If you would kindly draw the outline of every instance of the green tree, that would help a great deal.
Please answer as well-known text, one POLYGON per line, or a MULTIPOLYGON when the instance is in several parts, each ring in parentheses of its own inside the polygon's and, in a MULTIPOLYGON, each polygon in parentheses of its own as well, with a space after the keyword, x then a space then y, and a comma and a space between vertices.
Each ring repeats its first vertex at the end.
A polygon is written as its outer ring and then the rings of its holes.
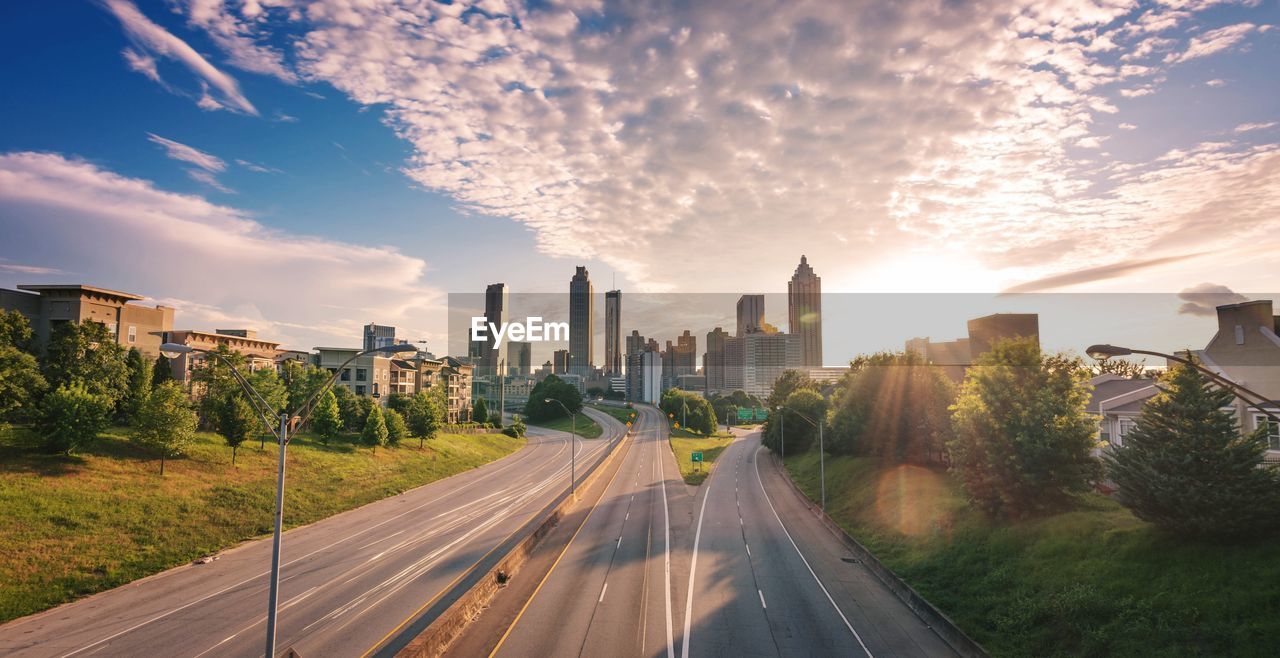
POLYGON ((353 433, 359 433, 363 431, 364 425, 372 407, 376 405, 372 398, 367 396, 357 395, 345 386, 335 386, 333 390, 337 398, 343 421, 344 430, 353 433))
POLYGON ((333 390, 328 390, 322 395, 312 416, 310 422, 313 430, 320 436, 323 443, 328 444, 330 440, 338 436, 342 430, 342 419, 338 401, 333 390))
POLYGON ((392 446, 398 446, 403 439, 407 437, 408 431, 404 416, 399 412, 393 409, 387 408, 383 414, 387 432, 387 436, 386 443, 392 446))
POLYGON ((665 392, 660 400, 659 406, 665 413, 670 414, 675 422, 680 422, 685 429, 707 435, 715 432, 716 422, 716 412, 706 399, 695 393, 683 391, 676 387, 665 392))
POLYGON ((152 388, 152 366, 137 348, 129 348, 126 357, 126 364, 128 385, 118 410, 118 418, 122 421, 132 424, 136 424, 142 405, 151 394, 152 388))
POLYGON ((426 439, 434 437, 443 423, 445 412, 442 386, 435 386, 426 390, 422 390, 412 396, 406 417, 407 425, 410 435, 420 439, 420 450, 426 439))
POLYGON ((53 331, 44 356, 44 376, 50 387, 56 388, 78 383, 90 394, 105 397, 113 411, 128 388, 128 372, 125 360, 125 352, 104 324, 92 321, 80 323, 66 322, 57 326, 53 331))
POLYGON ((291 410, 298 410, 314 393, 322 388, 329 380, 330 374, 325 370, 309 364, 302 364, 295 360, 286 360, 282 368, 281 378, 287 392, 287 400, 286 409, 291 410))
POLYGON ((36 413, 35 404, 47 387, 34 356, 11 345, 0 345, 0 423, 32 420, 36 413))
POLYGON ((152 385, 153 389, 158 387, 165 382, 174 380, 172 373, 172 366, 169 358, 161 354, 157 358, 153 363, 152 372, 152 385))
POLYGON ((827 437, 829 449, 833 454, 863 454, 891 463, 941 461, 945 455, 946 445, 954 436, 949 408, 955 399, 955 386, 940 368, 930 365, 916 352, 882 353, 855 358, 850 370, 835 389, 830 430, 827 437))
POLYGON ((1262 462, 1268 444, 1265 425, 1243 436, 1230 407, 1235 398, 1231 392, 1217 387, 1196 369, 1178 364, 1159 379, 1160 392, 1146 404, 1134 428, 1104 458, 1110 477, 1118 487, 1117 498, 1140 518, 1180 535, 1199 537, 1260 536, 1280 529, 1280 468, 1262 462))
POLYGON ((520 416, 516 415, 511 423, 503 430, 506 435, 515 438, 519 438, 525 436, 527 429, 526 424, 520 416))
POLYGON ((81 380, 61 385, 44 397, 38 429, 42 432, 45 446, 50 452, 72 454, 97 437, 110 423, 112 408, 112 399, 103 394, 94 393, 81 380))
POLYGON ((33 332, 28 319, 18 311, 0 310, 0 347, 12 347, 25 352, 31 352, 33 332))
POLYGON ((389 410, 395 410, 403 416, 407 416, 411 402, 412 396, 400 393, 389 394, 385 399, 385 407, 389 410))
POLYGON ((216 355, 202 355, 192 373, 193 390, 200 400, 198 410, 202 427, 216 430, 222 403, 231 395, 239 394, 242 389, 232 373, 232 367, 242 373, 245 371, 245 356, 232 350, 225 345, 219 344, 214 351, 216 355))
POLYGON ((365 445, 375 449, 379 446, 386 446, 388 438, 388 429, 380 406, 375 404, 370 410, 365 422, 361 435, 362 441, 365 445))
POLYGON ((822 422, 826 415, 828 403, 817 390, 806 388, 799 388, 791 393, 783 403, 780 409, 771 413, 766 423, 764 442, 767 447, 774 451, 781 451, 781 440, 785 438, 785 451, 790 454, 803 453, 818 444, 818 428, 816 424, 822 422), (779 423, 779 430, 785 429, 785 434, 781 431, 768 431, 773 423, 779 423))
POLYGON ((137 413, 132 439, 145 448, 158 454, 161 460, 160 475, 164 475, 166 459, 179 456, 194 443, 198 418, 186 395, 179 385, 171 381, 162 383, 142 401, 137 413))
MULTIPOLYGON (((273 413, 272 418, 273 424, 278 424, 279 414, 286 413, 289 399, 288 391, 284 381, 278 376, 274 369, 268 368, 263 368, 250 373, 247 378, 250 384, 264 400, 273 413)), ((259 433, 260 439, 260 448, 264 447, 267 433, 259 433)))
POLYGON ((552 374, 534 386, 524 409, 525 417, 535 421, 542 421, 567 416, 562 405, 571 413, 578 413, 582 407, 582 396, 575 386, 552 374), (548 399, 558 400, 560 404, 554 402, 544 402, 548 399))
POLYGON ((1100 462, 1090 454, 1096 443, 1096 421, 1086 413, 1090 373, 1077 358, 1042 354, 1036 341, 1023 339, 998 342, 970 368, 953 407, 956 438, 949 443, 953 469, 958 473, 972 502, 989 514, 1009 518, 1020 518, 1063 508, 1073 494, 1087 491, 1101 473, 1100 462))
POLYGON ((225 442, 232 450, 232 465, 235 466, 238 449, 246 440, 256 432, 263 432, 262 419, 251 404, 247 401, 242 393, 235 393, 227 396, 218 407, 217 418, 217 431, 223 437, 225 442))
POLYGON ((481 424, 489 422, 487 404, 485 398, 481 397, 477 397, 473 402, 472 413, 472 421, 481 424))
POLYGON ((789 369, 784 371, 774 382, 769 396, 765 401, 765 406, 771 410, 782 405, 794 391, 803 389, 818 390, 818 385, 806 374, 798 370, 789 369))

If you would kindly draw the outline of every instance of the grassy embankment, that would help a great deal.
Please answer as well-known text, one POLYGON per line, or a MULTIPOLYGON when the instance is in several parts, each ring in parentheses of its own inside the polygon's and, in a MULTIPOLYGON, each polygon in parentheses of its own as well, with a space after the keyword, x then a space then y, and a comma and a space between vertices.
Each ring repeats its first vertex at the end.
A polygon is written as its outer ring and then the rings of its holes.
MULTIPOLYGON (((233 469, 230 450, 217 435, 202 433, 185 458, 167 461, 165 478, 159 477, 159 462, 127 441, 127 430, 112 429, 74 458, 43 455, 24 447, 32 439, 27 429, 0 429, 0 597, 0 623, 179 565, 271 531, 277 455, 272 443, 260 452, 257 441, 244 444, 233 469)), ((399 447, 373 450, 338 441, 326 446, 303 434, 290 443, 284 522, 289 526, 302 525, 481 465, 509 454, 523 445, 523 439, 486 435, 438 435, 421 452, 415 439, 399 447)))
POLYGON ((589 407, 610 415, 625 425, 628 422, 634 422, 633 414, 637 414, 636 409, 599 404, 590 404, 589 407))
POLYGON ((576 418, 576 425, 572 418, 566 416, 542 421, 525 420, 528 425, 567 432, 574 431, 580 438, 587 439, 599 438, 603 432, 603 428, 593 420, 584 414, 579 413, 576 418))
POLYGON ((734 439, 733 435, 718 430, 709 437, 680 428, 670 430, 669 443, 674 454, 684 480, 686 484, 699 485, 709 476, 715 461, 734 439), (700 467, 691 460, 693 451, 701 451, 703 455, 703 462, 700 467))
MULTIPOLYGON (((1170 537, 1102 495, 1086 495, 1074 511, 1017 523, 992 522, 968 506, 955 479, 945 473, 916 466, 879 467, 861 458, 829 458, 826 465, 829 512, 847 531, 996 656, 1224 655, 1273 656, 1280 628, 1280 541, 1209 543, 1170 537)), ((818 459, 815 451, 786 460, 793 478, 812 499, 818 498, 818 459)))

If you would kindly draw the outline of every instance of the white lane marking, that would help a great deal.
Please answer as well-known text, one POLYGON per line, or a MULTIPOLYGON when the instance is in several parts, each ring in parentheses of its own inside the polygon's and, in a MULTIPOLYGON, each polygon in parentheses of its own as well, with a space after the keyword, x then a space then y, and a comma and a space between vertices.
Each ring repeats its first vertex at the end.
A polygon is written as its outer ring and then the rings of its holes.
POLYGON ((617 541, 616 549, 619 548, 620 548, 620 544, 622 540, 622 536, 619 536, 618 540, 617 541))
POLYGON ((749 546, 749 544, 745 544, 744 542, 744 546, 746 547, 746 551, 749 557, 751 557, 751 552, 749 546))
POLYGON ((600 595, 597 603, 602 603, 603 600, 607 591, 608 583, 606 582, 603 587, 600 595))
POLYGON ((763 485, 758 466, 759 460, 759 452, 761 448, 756 449, 755 469, 759 486, 772 512, 789 541, 811 575, 848 629, 853 635, 863 650, 869 658, 873 657, 860 635, 852 626, 812 568, 785 526, 773 505, 769 496, 763 485))
POLYGON ((360 547, 356 550, 362 550, 392 538, 401 534, 407 530, 402 530, 392 534, 376 540, 366 544, 360 547))
MULTIPOLYGON (((664 559, 666 576, 665 581, 666 628, 667 638, 667 654, 669 658, 675 658, 674 648, 672 610, 671 569, 670 547, 671 543, 671 531, 664 470, 662 464, 662 441, 654 441, 655 453, 659 467, 664 513, 665 539, 664 559)), ((686 650, 683 655, 687 657, 687 639, 688 623, 686 619, 686 650)))
POLYGON ((758 592, 761 604, 763 609, 767 609, 767 607, 762 591, 758 589, 758 592))
POLYGON ((710 495, 713 477, 709 476, 706 482, 706 489, 698 520, 693 548, 688 585, 684 631, 681 655, 687 658, 689 654, 693 597, 695 586, 697 560, 701 531, 705 514, 706 505, 710 495))

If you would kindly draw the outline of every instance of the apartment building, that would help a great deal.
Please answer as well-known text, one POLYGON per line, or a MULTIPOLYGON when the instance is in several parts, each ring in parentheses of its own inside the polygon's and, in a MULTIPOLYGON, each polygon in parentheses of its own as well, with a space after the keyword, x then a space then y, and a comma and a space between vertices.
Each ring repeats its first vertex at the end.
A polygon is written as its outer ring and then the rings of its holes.
MULTIPOLYGON (((161 342, 185 345, 197 350, 213 351, 223 347, 244 357, 245 365, 250 372, 262 369, 275 369, 280 352, 279 343, 258 338, 256 330, 247 329, 218 329, 212 332, 196 330, 175 330, 162 332, 161 342)), ((188 384, 192 381, 193 372, 203 366, 208 356, 193 350, 170 359, 171 374, 175 380, 188 384)))
POLYGON ((140 295, 81 284, 24 285, 17 286, 18 290, 0 289, 0 308, 19 312, 31 322, 37 348, 47 344, 52 332, 58 325, 68 322, 80 323, 92 320, 104 324, 117 342, 125 348, 135 348, 152 359, 158 356, 163 333, 172 330, 175 309, 163 305, 147 306, 135 302, 146 299, 140 295))

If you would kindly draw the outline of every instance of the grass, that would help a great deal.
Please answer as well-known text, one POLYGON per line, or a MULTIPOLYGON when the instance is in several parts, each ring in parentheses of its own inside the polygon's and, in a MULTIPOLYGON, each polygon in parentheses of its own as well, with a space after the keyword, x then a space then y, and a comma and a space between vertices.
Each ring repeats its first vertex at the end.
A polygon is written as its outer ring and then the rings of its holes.
MULTIPOLYGON (((944 473, 916 466, 881 467, 861 458, 829 458, 826 464, 829 512, 849 532, 995 656, 1219 655, 1271 656, 1280 632, 1280 546, 1275 540, 1221 544, 1191 541, 1167 535, 1100 494, 1085 495, 1073 511, 1017 523, 992 522, 968 506, 955 479, 944 473)), ((794 480, 813 499, 818 499, 818 458, 813 452, 787 459, 794 480)))
POLYGON ((691 485, 700 485, 709 475, 717 458, 733 440, 732 435, 714 435, 710 437, 694 436, 676 436, 681 433, 689 434, 683 430, 673 430, 669 442, 678 464, 685 483, 691 485), (701 467, 696 466, 691 457, 692 451, 702 451, 703 461, 701 467))
POLYGON ((624 424, 636 420, 631 416, 638 413, 636 409, 599 404, 590 404, 591 408, 608 414, 624 424))
POLYGON ((541 421, 526 420, 526 424, 566 432, 574 431, 580 437, 584 439, 592 439, 599 438, 603 432, 603 428, 597 423, 584 414, 578 414, 576 418, 576 426, 570 417, 562 417, 541 421))
MULTIPOLYGON (((270 442, 262 452, 256 442, 244 444, 233 469, 230 450, 217 435, 202 433, 185 458, 167 461, 165 478, 158 476, 159 462, 127 441, 125 430, 112 429, 74 458, 36 454, 24 447, 32 438, 27 429, 0 429, 0 587, 0 622, 23 616, 185 563, 271 531, 277 452, 270 442)), ((327 447, 302 434, 290 444, 284 522, 289 526, 302 525, 478 466, 516 451, 524 441, 499 434, 439 435, 420 451, 415 440, 398 447, 372 450, 337 441, 327 447)))

